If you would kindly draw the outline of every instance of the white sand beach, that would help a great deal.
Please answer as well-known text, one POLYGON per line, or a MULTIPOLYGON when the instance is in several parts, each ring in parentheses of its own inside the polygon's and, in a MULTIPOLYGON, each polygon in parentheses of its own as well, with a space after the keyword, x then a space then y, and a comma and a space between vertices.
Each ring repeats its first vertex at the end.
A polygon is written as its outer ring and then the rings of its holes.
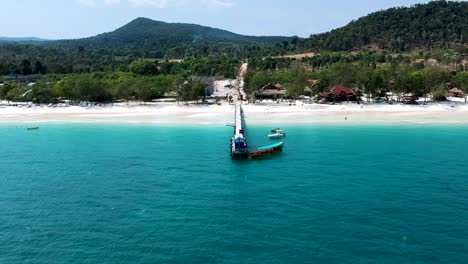
MULTIPOLYGON (((315 104, 304 104, 298 101, 296 105, 278 104, 271 102, 243 105, 246 121, 251 124, 263 124, 267 125, 323 123, 336 124, 384 124, 468 124, 468 106, 460 102, 451 102, 423 105, 354 104, 325 105, 315 104)), ((38 106, 26 107, 8 106, 0 108, 0 123, 18 123, 27 125, 53 122, 60 123, 106 123, 163 124, 212 125, 223 125, 233 122, 234 106, 226 103, 219 105, 191 105, 185 106, 174 103, 154 103, 146 105, 140 105, 135 103, 130 105, 124 104, 116 104, 109 106, 86 108, 76 106, 64 107, 56 107, 38 106)))

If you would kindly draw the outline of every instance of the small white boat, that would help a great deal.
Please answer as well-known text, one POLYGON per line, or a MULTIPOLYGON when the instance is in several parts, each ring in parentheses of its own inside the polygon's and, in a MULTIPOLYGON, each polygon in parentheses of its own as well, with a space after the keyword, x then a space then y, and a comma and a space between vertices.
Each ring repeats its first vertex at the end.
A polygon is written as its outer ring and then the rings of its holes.
POLYGON ((275 133, 274 134, 270 134, 267 136, 271 139, 282 138, 286 136, 284 132, 280 129, 279 128, 271 131, 275 133))

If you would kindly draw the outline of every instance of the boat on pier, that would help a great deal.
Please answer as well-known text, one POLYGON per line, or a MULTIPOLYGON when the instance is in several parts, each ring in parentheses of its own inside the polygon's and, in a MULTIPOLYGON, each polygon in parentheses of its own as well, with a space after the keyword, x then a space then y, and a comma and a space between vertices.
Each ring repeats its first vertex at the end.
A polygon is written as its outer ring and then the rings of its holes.
POLYGON ((245 134, 245 131, 243 125, 243 113, 241 103, 237 101, 235 111, 234 135, 231 141, 231 157, 234 159, 245 159, 249 157, 249 153, 247 141, 245 134))
POLYGON ((270 145, 262 147, 256 148, 255 151, 250 151, 248 146, 243 115, 242 106, 240 102, 237 102, 235 108, 235 122, 232 126, 234 127, 234 135, 231 141, 231 157, 234 159, 240 159, 257 158, 277 153, 282 151, 284 147, 284 142, 280 142, 270 145))

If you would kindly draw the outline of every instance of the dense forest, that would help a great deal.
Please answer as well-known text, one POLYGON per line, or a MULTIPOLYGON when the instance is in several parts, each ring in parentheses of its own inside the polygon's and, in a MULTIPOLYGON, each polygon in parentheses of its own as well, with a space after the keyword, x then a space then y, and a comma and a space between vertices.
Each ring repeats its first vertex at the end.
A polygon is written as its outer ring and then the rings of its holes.
POLYGON ((84 39, 51 41, 0 41, 0 75, 4 75, 13 70, 22 70, 24 59, 33 62, 38 61, 47 66, 48 72, 55 73, 76 73, 120 70, 131 62, 140 59, 177 59, 200 58, 228 55, 232 57, 265 56, 275 54, 275 43, 288 43, 289 37, 257 37, 240 35, 223 30, 191 24, 166 23, 143 18, 139 18, 112 32, 84 39))
POLYGON ((285 70, 289 69, 294 62, 299 61, 304 64, 312 71, 319 71, 324 68, 337 63, 366 63, 370 64, 397 63, 414 63, 426 65, 431 65, 457 71, 467 71, 467 66, 468 52, 465 49, 461 50, 441 50, 425 51, 421 50, 405 53, 395 53, 384 51, 367 50, 356 52, 322 52, 312 57, 304 57, 300 59, 280 57, 253 58, 249 59, 249 69, 257 71, 270 71, 285 70))
MULTIPOLYGON (((189 24, 166 23, 143 18, 139 18, 113 32, 101 34, 95 37, 73 40, 47 41, 20 41, 16 42, 8 41, 0 41, 0 75, 5 75, 14 70, 21 74, 30 74, 28 70, 24 71, 25 64, 41 63, 49 73, 85 73, 107 71, 125 71, 127 66, 134 61, 142 59, 157 59, 161 61, 165 59, 202 59, 215 56, 219 57, 244 58, 250 56, 262 57, 277 54, 275 43, 289 43, 289 37, 254 37, 241 35, 218 29, 189 24)), ((210 71, 205 70, 194 72, 198 74, 204 74, 225 75, 225 71, 220 73, 219 68, 227 68, 223 65, 217 65, 210 71)), ((227 75, 232 77, 231 68, 227 75)), ((214 66, 209 62, 205 67, 214 66)))
POLYGON ((440 0, 408 7, 399 7, 373 13, 350 23, 343 27, 324 34, 313 35, 309 38, 300 42, 300 49, 347 51, 371 48, 398 51, 408 51, 416 49, 451 49, 462 47, 467 44, 468 32, 468 2, 463 1, 457 2, 440 0))

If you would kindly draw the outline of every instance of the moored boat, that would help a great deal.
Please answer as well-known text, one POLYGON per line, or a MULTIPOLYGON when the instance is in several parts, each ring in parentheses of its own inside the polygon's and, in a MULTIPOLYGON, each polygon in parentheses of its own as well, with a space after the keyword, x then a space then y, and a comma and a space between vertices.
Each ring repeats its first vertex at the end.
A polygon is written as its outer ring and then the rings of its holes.
POLYGON ((274 133, 275 134, 270 134, 267 136, 271 139, 282 138, 286 136, 284 132, 279 128, 275 129, 270 131, 274 133))
POLYGON ((257 148, 257 150, 253 152, 249 152, 249 157, 252 158, 256 158, 277 153, 282 151, 284 147, 284 142, 280 142, 274 144, 262 147, 257 148))
POLYGON ((28 127, 27 129, 28 131, 33 130, 39 130, 39 127, 28 127))

